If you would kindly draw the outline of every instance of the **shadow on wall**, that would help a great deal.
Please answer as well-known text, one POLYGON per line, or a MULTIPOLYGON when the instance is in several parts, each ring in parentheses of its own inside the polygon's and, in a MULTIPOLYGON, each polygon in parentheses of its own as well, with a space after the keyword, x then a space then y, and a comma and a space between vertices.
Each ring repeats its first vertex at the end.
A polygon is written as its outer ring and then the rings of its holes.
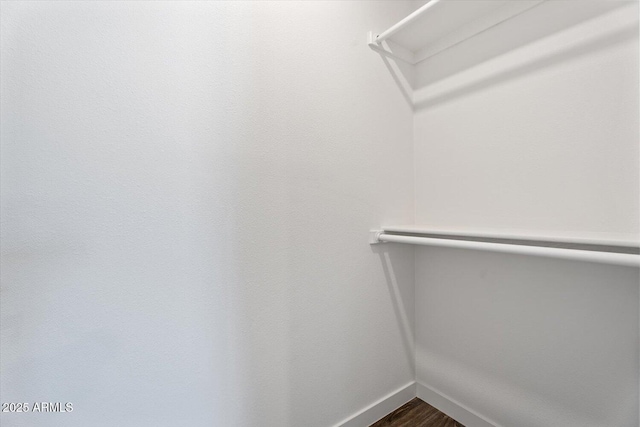
POLYGON ((371 250, 379 256, 392 302, 394 311, 398 325, 402 333, 403 343, 408 361, 410 366, 415 365, 415 352, 413 296, 404 292, 398 282, 393 266, 398 264, 400 258, 407 255, 392 249, 398 245, 381 244, 383 245, 372 245, 371 250))
MULTIPOLYGON (((412 65, 399 61, 391 60, 385 55, 380 55, 382 60, 408 105, 412 108, 414 108, 413 91, 414 81, 414 68, 412 65)), ((392 51, 392 48, 387 45, 385 45, 388 50, 392 51)))
POLYGON ((450 91, 434 96, 423 96, 417 95, 414 99, 414 109, 418 110, 431 107, 493 86, 557 64, 591 54, 595 52, 609 48, 621 42, 637 37, 638 30, 637 26, 631 26, 601 38, 582 43, 547 55, 518 66, 489 76, 483 79, 473 81, 465 85, 460 86, 450 91))

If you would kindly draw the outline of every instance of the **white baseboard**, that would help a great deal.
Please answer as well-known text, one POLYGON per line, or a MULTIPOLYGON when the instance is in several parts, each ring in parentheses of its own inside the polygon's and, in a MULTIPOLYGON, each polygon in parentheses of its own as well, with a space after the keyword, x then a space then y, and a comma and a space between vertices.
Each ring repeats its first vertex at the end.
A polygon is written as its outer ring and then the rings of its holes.
POLYGON ((459 422, 467 427, 502 427, 496 423, 490 421, 460 403, 440 392, 418 382, 416 386, 417 397, 459 422))
POLYGON ((416 397, 416 383, 413 381, 375 402, 354 415, 339 423, 334 427, 367 427, 374 423, 393 411, 416 397))
POLYGON ((458 402, 446 395, 430 387, 418 382, 411 382, 377 401, 350 417, 335 425, 334 427, 367 427, 374 423, 416 397, 424 401, 467 427, 501 427, 500 425, 485 418, 458 402))

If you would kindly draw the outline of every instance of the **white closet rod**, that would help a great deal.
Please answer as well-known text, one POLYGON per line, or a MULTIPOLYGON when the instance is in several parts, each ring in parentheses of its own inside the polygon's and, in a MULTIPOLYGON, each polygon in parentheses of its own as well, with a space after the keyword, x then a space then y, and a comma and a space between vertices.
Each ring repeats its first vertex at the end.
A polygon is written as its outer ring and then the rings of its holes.
POLYGON ((380 232, 390 234, 428 235, 438 238, 463 238, 467 240, 484 239, 517 240, 558 243, 580 245, 613 246, 626 247, 636 249, 640 248, 640 241, 616 238, 607 238, 596 234, 586 235, 582 237, 577 237, 574 235, 548 235, 530 234, 520 231, 498 232, 491 230, 460 230, 442 229, 423 227, 412 225, 392 225, 381 227, 380 232))
POLYGON ((453 240, 437 238, 387 234, 381 231, 374 231, 370 243, 374 244, 384 242, 413 244, 418 245, 480 250, 514 254, 549 257, 572 260, 610 264, 636 267, 640 267, 640 255, 632 254, 570 249, 521 245, 513 244, 495 243, 459 240, 453 240))
POLYGON ((421 7, 414 12, 391 27, 385 31, 377 35, 373 41, 378 44, 381 44, 383 41, 391 36, 417 19, 429 9, 434 6, 442 0, 431 0, 426 4, 421 7))

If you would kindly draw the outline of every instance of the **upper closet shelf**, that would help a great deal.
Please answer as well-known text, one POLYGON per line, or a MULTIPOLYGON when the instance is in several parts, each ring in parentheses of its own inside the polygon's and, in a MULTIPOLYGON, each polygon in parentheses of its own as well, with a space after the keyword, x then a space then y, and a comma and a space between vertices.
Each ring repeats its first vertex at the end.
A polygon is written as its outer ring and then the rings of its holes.
POLYGON ((369 47, 383 54, 411 64, 416 64, 506 20, 522 13, 541 3, 546 0, 485 0, 467 1, 445 0, 432 0, 382 33, 369 32, 369 47))

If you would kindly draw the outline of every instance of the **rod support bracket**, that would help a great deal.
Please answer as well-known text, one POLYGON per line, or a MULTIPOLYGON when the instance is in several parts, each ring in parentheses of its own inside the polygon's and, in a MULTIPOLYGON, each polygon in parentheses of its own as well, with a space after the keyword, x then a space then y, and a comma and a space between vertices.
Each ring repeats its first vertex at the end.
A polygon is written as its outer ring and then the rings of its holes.
POLYGON ((380 240, 380 235, 384 232, 381 230, 370 230, 369 233, 369 244, 371 245, 385 243, 380 240))
POLYGON ((376 37, 377 39, 377 34, 373 34, 375 33, 373 31, 369 31, 367 34, 367 44, 371 46, 372 45, 376 45, 377 47, 376 37))

